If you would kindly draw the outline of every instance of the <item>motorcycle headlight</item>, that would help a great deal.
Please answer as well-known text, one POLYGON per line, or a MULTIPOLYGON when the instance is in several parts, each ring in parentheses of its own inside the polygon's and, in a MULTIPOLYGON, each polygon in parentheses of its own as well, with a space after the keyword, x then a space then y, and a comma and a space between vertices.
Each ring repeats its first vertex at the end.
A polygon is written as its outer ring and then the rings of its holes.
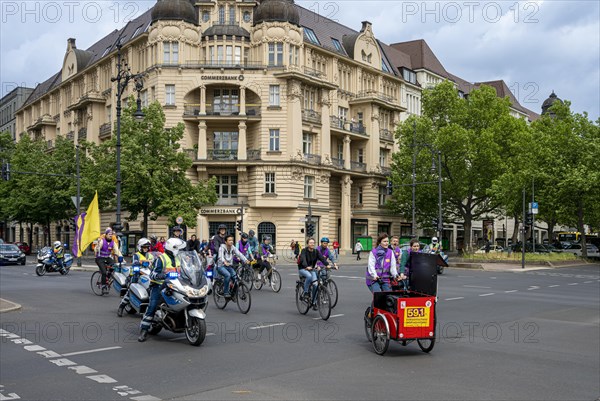
POLYGON ((185 287, 186 293, 187 296, 191 298, 201 298, 206 296, 208 292, 208 285, 206 285, 199 289, 198 289, 187 286, 185 287))

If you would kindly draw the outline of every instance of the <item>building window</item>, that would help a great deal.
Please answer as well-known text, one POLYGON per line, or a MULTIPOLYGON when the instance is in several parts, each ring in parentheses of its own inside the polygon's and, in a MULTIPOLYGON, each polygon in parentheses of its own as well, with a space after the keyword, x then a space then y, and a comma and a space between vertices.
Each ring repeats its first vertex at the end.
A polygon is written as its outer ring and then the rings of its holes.
POLYGON ((225 7, 224 5, 220 5, 218 10, 219 22, 219 24, 223 25, 225 22, 225 7))
POLYGON ((316 89, 312 88, 306 88, 303 90, 304 104, 304 109, 307 110, 315 110, 316 104, 318 101, 318 95, 316 89))
POLYGON ((292 65, 298 65, 299 63, 299 47, 291 44, 289 46, 289 64, 292 65))
POLYGON ((265 173, 265 193, 274 194, 275 192, 275 175, 274 171, 269 173, 265 173))
POLYGON ((379 164, 381 167, 385 167, 387 163, 387 151, 384 149, 380 149, 379 160, 379 164))
POLYGON ((313 176, 306 175, 304 181, 304 198, 313 199, 314 197, 314 187, 315 177, 313 176))
POLYGON ((339 160, 343 160, 343 146, 344 146, 342 142, 339 142, 337 148, 337 157, 339 160))
POLYGON ((303 133, 303 154, 312 154, 313 148, 313 135, 312 135, 308 133, 303 133))
POLYGON ((257 230, 257 234, 259 242, 262 243, 263 241, 263 237, 267 235, 271 236, 271 243, 275 250, 276 250, 276 227, 273 223, 269 222, 263 222, 258 225, 257 230))
POLYGON ((223 46, 217 46, 217 61, 218 63, 222 63, 224 61, 223 46))
POLYGON ((280 86, 278 85, 270 85, 269 88, 269 105, 272 106, 280 106, 280 86))
POLYGON ((235 47, 234 62, 236 65, 241 63, 241 47, 239 46, 237 46, 235 47))
POLYGON ((348 112, 349 111, 348 108, 342 107, 338 107, 338 115, 340 126, 338 127, 344 129, 344 125, 347 120, 348 112))
POLYGON ((217 179, 216 188, 217 195, 219 199, 229 199, 238 197, 238 176, 236 175, 229 176, 225 175, 217 175, 216 178, 217 179))
POLYGON ((175 105, 175 85, 165 85, 165 105, 175 105))
POLYGON ((412 71, 405 68, 402 69, 402 74, 405 81, 410 82, 408 83, 416 84, 417 80, 416 79, 416 73, 412 71))
POLYGON ((363 187, 361 186, 360 185, 357 189, 357 204, 362 205, 363 203, 363 187))
POLYGON ((226 46, 226 61, 227 65, 231 65, 233 60, 233 46, 226 46))
POLYGON ((385 186, 379 186, 378 201, 378 205, 380 206, 384 206, 386 202, 387 198, 388 190, 385 186))
POLYGON ((214 132, 214 141, 213 150, 228 150, 237 151, 238 147, 238 132, 214 132))
POLYGON ((132 38, 135 38, 142 28, 142 26, 139 26, 139 28, 138 26, 132 35, 131 39, 132 38))
POLYGON ((148 105, 148 92, 149 91, 145 90, 141 92, 140 91, 141 106, 143 107, 147 107, 148 105))
POLYGON ((314 44, 320 45, 320 42, 319 42, 315 33, 312 29, 304 27, 304 33, 309 42, 313 43, 314 44))
POLYGON ((243 21, 247 23, 250 22, 251 18, 250 16, 250 12, 246 11, 243 14, 243 21))
POLYGON ((343 48, 341 44, 337 39, 333 38, 331 38, 333 44, 335 49, 339 52, 341 53, 345 53, 343 48))
POLYGON ((229 23, 230 25, 234 25, 236 24, 235 11, 235 6, 229 6, 229 23))
POLYGON ((217 113, 226 115, 233 113, 239 113, 239 89, 215 89, 213 92, 213 113, 217 113))
POLYGON ((269 142, 269 150, 272 151, 279 151, 280 149, 280 130, 278 129, 270 129, 269 142))
POLYGON ((383 58, 382 61, 382 70, 387 73, 390 73, 390 71, 383 58))
POLYGON ((363 148, 359 148, 358 150, 357 148, 357 161, 360 163, 364 163, 364 150, 363 148))
POLYGON ((205 9, 202 13, 202 21, 205 22, 205 23, 210 21, 210 11, 206 10, 205 9))
POLYGON ((179 60, 178 56, 179 56, 179 42, 163 42, 164 54, 163 60, 164 64, 178 64, 179 60))
POLYGON ((268 48, 268 66, 279 66, 283 65, 283 43, 269 43, 268 48))

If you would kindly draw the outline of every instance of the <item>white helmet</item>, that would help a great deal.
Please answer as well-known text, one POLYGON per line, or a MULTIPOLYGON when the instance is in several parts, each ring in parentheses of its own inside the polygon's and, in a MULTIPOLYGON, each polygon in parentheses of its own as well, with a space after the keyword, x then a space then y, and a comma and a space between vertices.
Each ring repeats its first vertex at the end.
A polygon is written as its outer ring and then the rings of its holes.
POLYGON ((437 237, 433 237, 432 239, 432 243, 434 243, 434 244, 438 242, 438 238, 437 237))
POLYGON ((186 242, 178 238, 169 238, 165 243, 164 248, 166 252, 171 252, 176 257, 180 250, 185 250, 186 246, 186 242))
POLYGON ((140 253, 143 246, 151 247, 151 242, 149 239, 145 238, 141 238, 138 242, 137 245, 137 249, 140 253))
POLYGON ((58 248, 62 246, 60 245, 62 245, 60 241, 55 241, 53 244, 54 248, 58 248))

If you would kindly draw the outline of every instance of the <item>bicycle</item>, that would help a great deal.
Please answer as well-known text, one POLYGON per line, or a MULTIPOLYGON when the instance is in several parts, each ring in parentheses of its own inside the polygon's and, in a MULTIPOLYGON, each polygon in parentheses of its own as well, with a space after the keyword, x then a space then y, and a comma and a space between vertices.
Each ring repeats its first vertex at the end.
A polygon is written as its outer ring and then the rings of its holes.
POLYGON ((239 264, 235 271, 237 275, 251 292, 253 285, 252 287, 254 277, 254 273, 251 264, 255 261, 251 261, 250 264, 239 264))
MULTIPOLYGON (((230 290, 231 300, 236 303, 241 313, 246 314, 249 312, 251 305, 251 296, 250 291, 244 283, 240 281, 236 272, 236 276, 231 278, 230 283, 230 290)), ((230 300, 224 297, 224 278, 219 274, 214 276, 213 297, 216 306, 220 309, 224 309, 230 300)), ((215 271, 218 272, 215 267, 215 271)))
POLYGON ((102 275, 100 271, 96 271, 92 274, 91 279, 91 288, 94 294, 98 296, 108 295, 113 285, 114 278, 111 274, 115 271, 114 262, 111 264, 106 266, 106 283, 102 283, 102 275), (103 286, 106 286, 106 289, 103 289, 103 286))
POLYGON ((305 278, 301 277, 296 283, 296 303, 299 313, 305 315, 311 307, 316 310, 318 309, 320 316, 323 320, 328 320, 331 314, 332 306, 328 288, 323 275, 318 270, 317 275, 317 280, 311 284, 312 299, 309 294, 305 294, 303 290, 304 286, 305 278), (312 288, 316 285, 316 289, 312 288))
POLYGON ((253 281, 253 285, 256 290, 261 290, 266 283, 266 279, 268 278, 271 289, 276 293, 277 293, 281 290, 282 282, 281 276, 276 267, 276 262, 277 258, 275 256, 271 258, 270 262, 271 268, 267 272, 259 278, 259 271, 253 264, 254 270, 253 281))
POLYGON ((338 288, 336 283, 331 277, 331 270, 328 266, 326 269, 321 269, 321 273, 324 277, 324 281, 326 285, 331 301, 331 308, 333 309, 337 305, 338 299, 338 288))

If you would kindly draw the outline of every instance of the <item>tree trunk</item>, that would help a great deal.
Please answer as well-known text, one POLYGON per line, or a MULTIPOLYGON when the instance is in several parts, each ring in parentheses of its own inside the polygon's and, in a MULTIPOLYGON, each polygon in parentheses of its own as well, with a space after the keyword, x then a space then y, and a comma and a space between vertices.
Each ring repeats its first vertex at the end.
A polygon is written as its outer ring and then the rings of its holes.
POLYGON ((28 240, 29 240, 28 242, 30 246, 30 247, 33 251, 33 224, 29 222, 30 223, 27 223, 29 231, 28 240))
POLYGON ((578 202, 577 217, 577 223, 578 230, 581 234, 581 239, 580 243, 582 248, 582 257, 587 258, 587 250, 585 230, 583 218, 583 202, 581 196, 578 202))
POLYGON ((148 229, 148 212, 147 208, 144 208, 143 211, 143 231, 142 235, 143 237, 147 237, 148 229))
POLYGON ((52 244, 52 235, 51 230, 50 221, 48 218, 46 224, 48 235, 47 240, 48 238, 48 245, 51 246, 52 244))
POLYGON ((517 244, 519 240, 519 224, 520 226, 519 216, 516 212, 514 216, 513 215, 514 221, 514 225, 512 237, 512 244, 517 244))
POLYGON ((465 216, 464 225, 463 223, 464 231, 464 247, 467 253, 472 253, 472 249, 473 249, 471 237, 472 225, 472 221, 471 216, 465 216))
POLYGON ((551 220, 547 222, 548 226, 548 242, 551 246, 552 245, 554 241, 554 237, 553 233, 556 223, 555 219, 549 219, 551 220))

